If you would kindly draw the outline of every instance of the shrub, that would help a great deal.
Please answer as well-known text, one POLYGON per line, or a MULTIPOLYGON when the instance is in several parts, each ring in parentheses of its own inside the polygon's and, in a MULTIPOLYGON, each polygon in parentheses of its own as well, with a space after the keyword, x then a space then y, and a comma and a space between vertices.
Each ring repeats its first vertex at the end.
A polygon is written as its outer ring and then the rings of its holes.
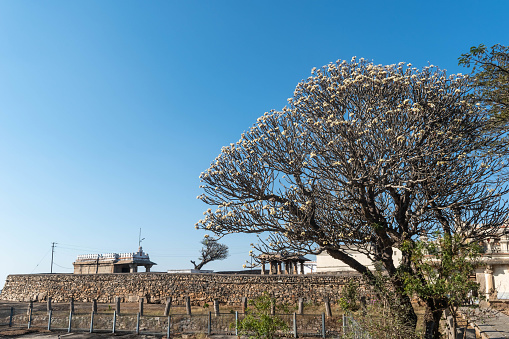
POLYGON ((281 318, 276 315, 272 315, 271 312, 272 305, 275 305, 277 309, 287 311, 285 305, 277 305, 275 299, 270 297, 266 292, 254 300, 250 301, 250 305, 254 306, 254 309, 249 309, 246 311, 246 315, 238 324, 238 328, 240 335, 247 335, 251 338, 260 339, 273 339, 279 331, 285 333, 288 331, 288 326, 281 318))

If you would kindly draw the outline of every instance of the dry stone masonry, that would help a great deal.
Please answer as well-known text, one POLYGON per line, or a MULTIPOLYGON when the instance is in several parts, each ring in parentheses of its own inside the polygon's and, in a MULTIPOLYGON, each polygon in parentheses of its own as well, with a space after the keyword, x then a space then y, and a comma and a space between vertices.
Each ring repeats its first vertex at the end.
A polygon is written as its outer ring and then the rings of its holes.
POLYGON ((243 296, 252 299, 266 292, 283 302, 295 303, 299 298, 304 298, 308 302, 321 303, 326 296, 332 300, 338 300, 342 285, 352 276, 330 275, 240 275, 218 274, 179 274, 157 273, 135 273, 133 274, 100 274, 88 275, 66 274, 43 274, 9 275, 0 296, 1 300, 20 301, 45 301, 50 296, 54 302, 66 302, 73 298, 77 301, 90 302, 95 299, 99 302, 108 303, 114 302, 117 296, 123 302, 136 302, 141 298, 150 303, 164 303, 168 297, 172 297, 174 303, 184 305, 185 296, 189 296, 193 305, 211 304, 216 297, 221 303, 230 304, 240 304, 243 296))

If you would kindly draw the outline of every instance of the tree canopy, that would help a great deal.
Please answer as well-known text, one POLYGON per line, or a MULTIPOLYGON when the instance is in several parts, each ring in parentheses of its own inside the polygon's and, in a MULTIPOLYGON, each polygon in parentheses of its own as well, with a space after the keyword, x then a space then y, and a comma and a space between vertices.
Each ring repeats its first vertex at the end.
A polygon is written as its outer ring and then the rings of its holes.
MULTIPOLYGON (((402 249, 402 267, 425 279, 415 266, 410 265, 412 243, 421 235, 433 236, 436 232, 450 236, 456 233, 463 240, 480 240, 494 233, 504 221, 507 212, 501 198, 508 190, 500 176, 508 164, 492 148, 502 132, 485 128, 490 124, 490 112, 466 99, 469 89, 468 76, 450 75, 432 65, 419 70, 403 63, 384 66, 353 58, 350 62, 340 60, 312 71, 312 75, 297 85, 288 107, 264 114, 250 130, 242 134, 240 140, 225 147, 206 172, 201 174, 204 192, 199 198, 216 209, 208 209, 196 227, 222 235, 233 233, 269 233, 269 237, 254 246, 261 251, 290 249, 304 253, 317 253, 324 251, 361 273, 368 279, 375 279, 369 269, 349 255, 347 250, 355 250, 380 263, 388 274, 398 297, 409 305, 393 254, 393 248, 402 249)), ((415 325, 416 315, 409 309, 406 316, 415 325)), ((431 297, 430 308, 437 307, 431 297)))
POLYGON ((472 66, 472 73, 471 84, 475 90, 474 95, 475 99, 489 106, 489 110, 495 119, 499 124, 507 124, 509 121, 509 47, 497 44, 489 48, 482 44, 480 45, 471 47, 469 53, 462 54, 459 60, 459 64, 468 67, 472 66))

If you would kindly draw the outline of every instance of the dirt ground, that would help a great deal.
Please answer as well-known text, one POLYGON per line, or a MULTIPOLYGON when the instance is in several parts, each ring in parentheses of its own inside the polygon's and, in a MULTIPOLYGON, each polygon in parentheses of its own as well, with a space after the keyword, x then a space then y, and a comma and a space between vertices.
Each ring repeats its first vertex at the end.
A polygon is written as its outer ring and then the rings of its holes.
MULTIPOLYGON (((145 315, 162 315, 164 312, 165 304, 149 304, 145 303, 143 307, 145 315)), ((0 300, 0 308, 14 307, 17 309, 28 309, 28 302, 16 302, 0 300)), ((121 303, 121 312, 125 314, 136 314, 139 308, 138 303, 121 303)), ((75 302, 74 305, 75 312, 84 313, 90 313, 92 310, 92 303, 80 302, 75 302)), ((100 303, 97 305, 99 313, 109 313, 113 314, 115 307, 115 303, 100 303)), ((55 311, 69 311, 70 308, 69 303, 53 303, 51 308, 55 311)), ((34 312, 46 311, 46 302, 33 302, 33 309, 34 312)), ((192 308, 192 312, 198 314, 205 313, 212 310, 212 307, 205 307, 196 306, 192 308)), ((184 314, 186 313, 184 305, 172 305, 172 313, 180 313, 184 314)), ((233 307, 229 307, 221 311, 230 311, 230 309, 240 311, 240 308, 233 307)))
MULTIPOLYGON (((66 338, 70 339, 93 338, 123 338, 128 339, 132 338, 161 339, 166 337, 161 334, 155 335, 149 335, 145 334, 137 335, 132 333, 97 333, 77 332, 69 333, 65 332, 47 331, 45 328, 15 329, 3 326, 0 329, 0 338, 21 338, 25 339, 34 338, 66 338)), ((148 315, 159 316, 163 315, 165 306, 164 304, 144 304, 144 314, 148 315)), ((0 308, 4 308, 14 307, 20 310, 25 310, 29 307, 27 302, 13 302, 0 300, 0 308)), ((138 303, 121 303, 121 314, 136 314, 138 311, 138 303)), ((92 310, 92 303, 76 302, 74 306, 77 313, 90 313, 92 310)), ((192 314, 204 314, 214 310, 211 304, 201 306, 192 306, 192 314)), ((116 304, 111 303, 109 304, 98 304, 98 313, 113 313, 116 304)), ((304 307, 305 313, 315 314, 319 314, 324 311, 323 306, 319 305, 313 306, 309 305, 304 307)), ((237 308, 235 305, 221 305, 220 313, 230 313, 234 311, 241 311, 240 304, 237 308)), ((53 303, 52 307, 54 311, 69 311, 69 303, 53 303)), ((46 302, 33 302, 33 308, 34 312, 46 312, 46 302)), ((178 338, 189 339, 205 339, 209 338, 206 334, 188 335, 179 335, 178 338)), ((174 305, 171 309, 171 314, 186 314, 184 305, 174 305)), ((419 317, 419 322, 418 327, 422 327, 422 317, 425 310, 418 306, 416 310, 419 317)), ((210 338, 217 339, 236 339, 236 336, 220 335, 212 335, 210 338)), ((342 313, 337 306, 333 304, 331 308, 334 315, 342 313)))
MULTIPOLYGON (((48 331, 44 328, 32 328, 30 329, 10 328, 6 326, 0 326, 0 338, 21 338, 25 339, 36 338, 66 338, 70 339, 99 338, 117 338, 128 339, 132 338, 155 339, 161 339, 167 337, 161 334, 152 335, 144 334, 137 335, 132 333, 122 333, 121 331, 114 333, 98 332, 100 333, 74 332, 70 333, 54 331, 48 331)), ((214 335, 208 336, 204 334, 180 334, 171 338, 196 339, 236 339, 238 336, 224 335, 214 335)), ((165 307, 165 304, 144 304, 144 314, 154 316, 163 316, 165 307)), ((0 300, 0 308, 6 309, 14 307, 24 313, 28 308, 29 303, 25 302, 15 302, 0 300)), ((139 307, 138 303, 121 303, 120 307, 122 315, 133 315, 137 314, 139 307)), ((90 313, 92 310, 92 303, 75 302, 74 307, 76 313, 90 313)), ((208 312, 213 311, 212 305, 192 306, 192 314, 208 314, 208 312)), ((98 304, 98 313, 105 314, 113 314, 115 307, 114 303, 107 304, 98 304)), ((235 311, 241 311, 240 305, 220 305, 220 313, 231 313, 235 311)), ((64 311, 68 312, 70 308, 69 303, 53 303, 52 308, 54 312, 59 311, 64 311)), ((33 312, 46 312, 46 302, 33 302, 33 312)), ((185 314, 186 312, 184 305, 172 305, 170 314, 185 314)), ((305 310, 310 313, 321 314, 323 306, 316 306, 306 306, 305 310)), ((333 314, 339 315, 340 311, 336 304, 331 306, 333 314)))
MULTIPOLYGON (((18 329, 14 330, 10 330, 0 331, 0 338, 17 338, 30 339, 34 338, 55 339, 92 339, 107 338, 130 339, 166 339, 166 336, 128 334, 116 333, 115 334, 109 333, 88 333, 80 332, 76 333, 58 332, 51 332, 43 330, 27 330, 18 329)), ((189 335, 184 335, 179 338, 186 339, 236 339, 236 336, 227 336, 215 335, 210 337, 202 335, 191 336, 189 335)))
POLYGON ((5 338, 22 338, 26 339, 33 338, 45 338, 49 339, 53 338, 58 339, 63 338, 73 339, 112 338, 120 338, 124 339, 137 338, 144 338, 148 339, 157 338, 162 338, 162 336, 137 335, 133 334, 123 334, 101 333, 78 333, 56 332, 52 332, 45 330, 39 330, 35 329, 31 330, 23 329, 15 329, 9 330, 0 330, 0 337, 5 338))
MULTIPOLYGON (((18 338, 29 339, 33 338, 78 339, 112 338, 127 339, 135 338, 138 339, 161 339, 166 337, 162 335, 148 335, 144 334, 138 335, 131 333, 106 333, 68 332, 48 331, 47 329, 39 328, 24 329, 4 327, 0 327, 0 338, 18 338)), ((164 312, 165 304, 144 304, 144 313, 150 315, 162 315, 164 312)), ((0 300, 0 308, 5 308, 14 307, 17 309, 28 309, 28 302, 16 302, 0 300)), ((125 314, 136 314, 138 311, 138 303, 121 303, 121 312, 125 314)), ((92 312, 92 303, 75 302, 75 312, 92 312)), ((98 304, 98 313, 113 313, 115 306, 112 302, 111 304, 98 304)), ((69 303, 53 303, 51 308, 55 311, 69 311, 69 303)), ((33 302, 33 308, 34 312, 38 312, 45 311, 47 306, 45 302, 33 302)), ((205 313, 212 309, 197 306, 192 308, 192 312, 195 314, 205 313)), ((179 338, 188 339, 207 339, 205 335, 183 335, 179 338)), ((185 306, 172 306, 172 313, 185 313, 185 306)), ((234 336, 219 336, 211 336, 215 339, 237 338, 234 336)), ((231 309, 236 309, 232 307, 228 307, 228 311, 231 309)))

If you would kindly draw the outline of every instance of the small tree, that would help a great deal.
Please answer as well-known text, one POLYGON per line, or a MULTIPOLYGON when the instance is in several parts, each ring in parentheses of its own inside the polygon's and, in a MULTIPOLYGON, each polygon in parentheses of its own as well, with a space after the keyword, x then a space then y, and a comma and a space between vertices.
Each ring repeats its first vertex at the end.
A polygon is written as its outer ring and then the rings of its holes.
POLYGON ((264 339, 271 339, 275 337, 278 331, 285 333, 288 331, 288 326, 281 318, 276 315, 271 314, 271 310, 273 306, 284 311, 289 311, 282 305, 277 305, 275 298, 270 297, 266 291, 264 294, 249 303, 254 306, 254 310, 247 310, 246 316, 237 324, 241 335, 249 335, 249 338, 264 339))
POLYGON ((343 312, 348 313, 356 312, 359 308, 357 304, 359 297, 359 282, 352 280, 350 280, 342 287, 339 300, 339 305, 343 312))
MULTIPOLYGON (((412 252, 411 265, 415 266, 413 270, 407 270, 403 266, 400 273, 404 280, 407 292, 419 296, 425 303, 434 303, 434 305, 428 305, 427 310, 431 310, 442 315, 442 311, 448 309, 453 317, 453 333, 456 333, 456 326, 459 307, 465 305, 466 301, 475 295, 479 295, 479 284, 470 278, 479 264, 481 253, 481 248, 477 242, 464 241, 458 234, 452 235, 435 234, 435 238, 431 241, 406 242, 403 246, 404 250, 412 252), (413 272, 419 272, 418 276, 413 272)), ((429 313, 425 315, 426 331, 426 338, 436 337, 439 333, 432 333, 437 329, 433 322, 438 318, 436 314, 429 313)))
POLYGON ((194 266, 195 269, 199 270, 205 265, 210 262, 218 260, 223 260, 227 258, 229 254, 227 246, 218 242, 216 239, 205 238, 200 242, 203 246, 201 250, 201 255, 199 258, 200 261, 197 265, 195 261, 191 260, 191 262, 194 266))

